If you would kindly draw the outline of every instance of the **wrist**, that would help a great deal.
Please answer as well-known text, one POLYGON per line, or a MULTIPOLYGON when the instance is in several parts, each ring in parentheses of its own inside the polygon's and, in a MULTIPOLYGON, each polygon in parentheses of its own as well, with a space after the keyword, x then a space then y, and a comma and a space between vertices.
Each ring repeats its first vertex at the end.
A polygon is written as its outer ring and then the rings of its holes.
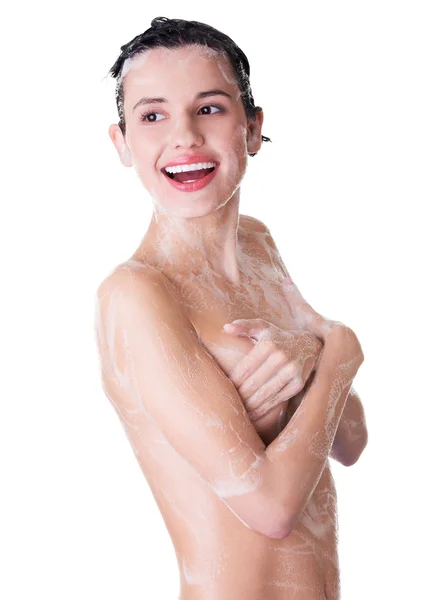
POLYGON ((309 315, 304 317, 304 329, 316 337, 324 344, 330 336, 337 337, 341 335, 341 333, 346 327, 343 323, 324 318, 320 314, 316 313, 316 315, 309 315))

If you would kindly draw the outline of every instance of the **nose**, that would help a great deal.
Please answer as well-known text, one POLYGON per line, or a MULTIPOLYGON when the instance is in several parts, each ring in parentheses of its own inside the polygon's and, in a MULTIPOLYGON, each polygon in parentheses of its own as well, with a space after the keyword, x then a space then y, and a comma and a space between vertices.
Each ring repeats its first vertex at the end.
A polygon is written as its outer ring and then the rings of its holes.
POLYGON ((172 132, 171 141, 173 148, 185 147, 200 146, 203 144, 203 136, 200 131, 198 125, 188 116, 186 115, 178 118, 172 132))

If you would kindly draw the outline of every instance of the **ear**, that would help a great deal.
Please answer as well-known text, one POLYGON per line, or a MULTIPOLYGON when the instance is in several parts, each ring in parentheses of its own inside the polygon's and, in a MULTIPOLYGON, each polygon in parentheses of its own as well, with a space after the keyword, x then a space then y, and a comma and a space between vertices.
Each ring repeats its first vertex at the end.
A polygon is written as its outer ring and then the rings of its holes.
POLYGON ((132 161, 131 154, 125 139, 120 128, 118 124, 112 124, 109 128, 109 135, 112 141, 115 146, 118 153, 121 161, 124 166, 128 167, 132 167, 132 161))
POLYGON ((248 128, 247 133, 247 149, 249 154, 257 153, 262 145, 262 127, 264 115, 262 110, 259 106, 257 111, 255 120, 248 120, 247 125, 248 128))

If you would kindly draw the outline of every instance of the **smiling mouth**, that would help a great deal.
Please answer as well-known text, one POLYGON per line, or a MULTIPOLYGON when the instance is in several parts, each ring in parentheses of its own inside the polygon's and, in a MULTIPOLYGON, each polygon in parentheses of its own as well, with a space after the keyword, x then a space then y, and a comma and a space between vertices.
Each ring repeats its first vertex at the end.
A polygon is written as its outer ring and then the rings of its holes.
POLYGON ((163 172, 167 177, 180 183, 190 183, 201 179, 205 177, 215 169, 215 166, 210 168, 176 173, 169 173, 163 168, 163 172))

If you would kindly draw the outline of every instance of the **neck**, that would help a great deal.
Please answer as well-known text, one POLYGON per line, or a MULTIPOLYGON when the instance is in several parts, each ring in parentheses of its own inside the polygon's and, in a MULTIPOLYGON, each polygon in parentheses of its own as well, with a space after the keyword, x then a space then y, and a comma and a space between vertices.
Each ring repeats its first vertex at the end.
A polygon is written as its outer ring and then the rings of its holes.
POLYGON ((233 197, 223 206, 207 215, 188 219, 177 217, 161 211, 155 207, 149 228, 136 255, 140 255, 140 250, 151 247, 158 256, 158 260, 165 264, 173 266, 182 273, 203 273, 210 269, 232 283, 236 284, 240 283, 240 260, 238 250, 239 203, 239 189, 233 197))

